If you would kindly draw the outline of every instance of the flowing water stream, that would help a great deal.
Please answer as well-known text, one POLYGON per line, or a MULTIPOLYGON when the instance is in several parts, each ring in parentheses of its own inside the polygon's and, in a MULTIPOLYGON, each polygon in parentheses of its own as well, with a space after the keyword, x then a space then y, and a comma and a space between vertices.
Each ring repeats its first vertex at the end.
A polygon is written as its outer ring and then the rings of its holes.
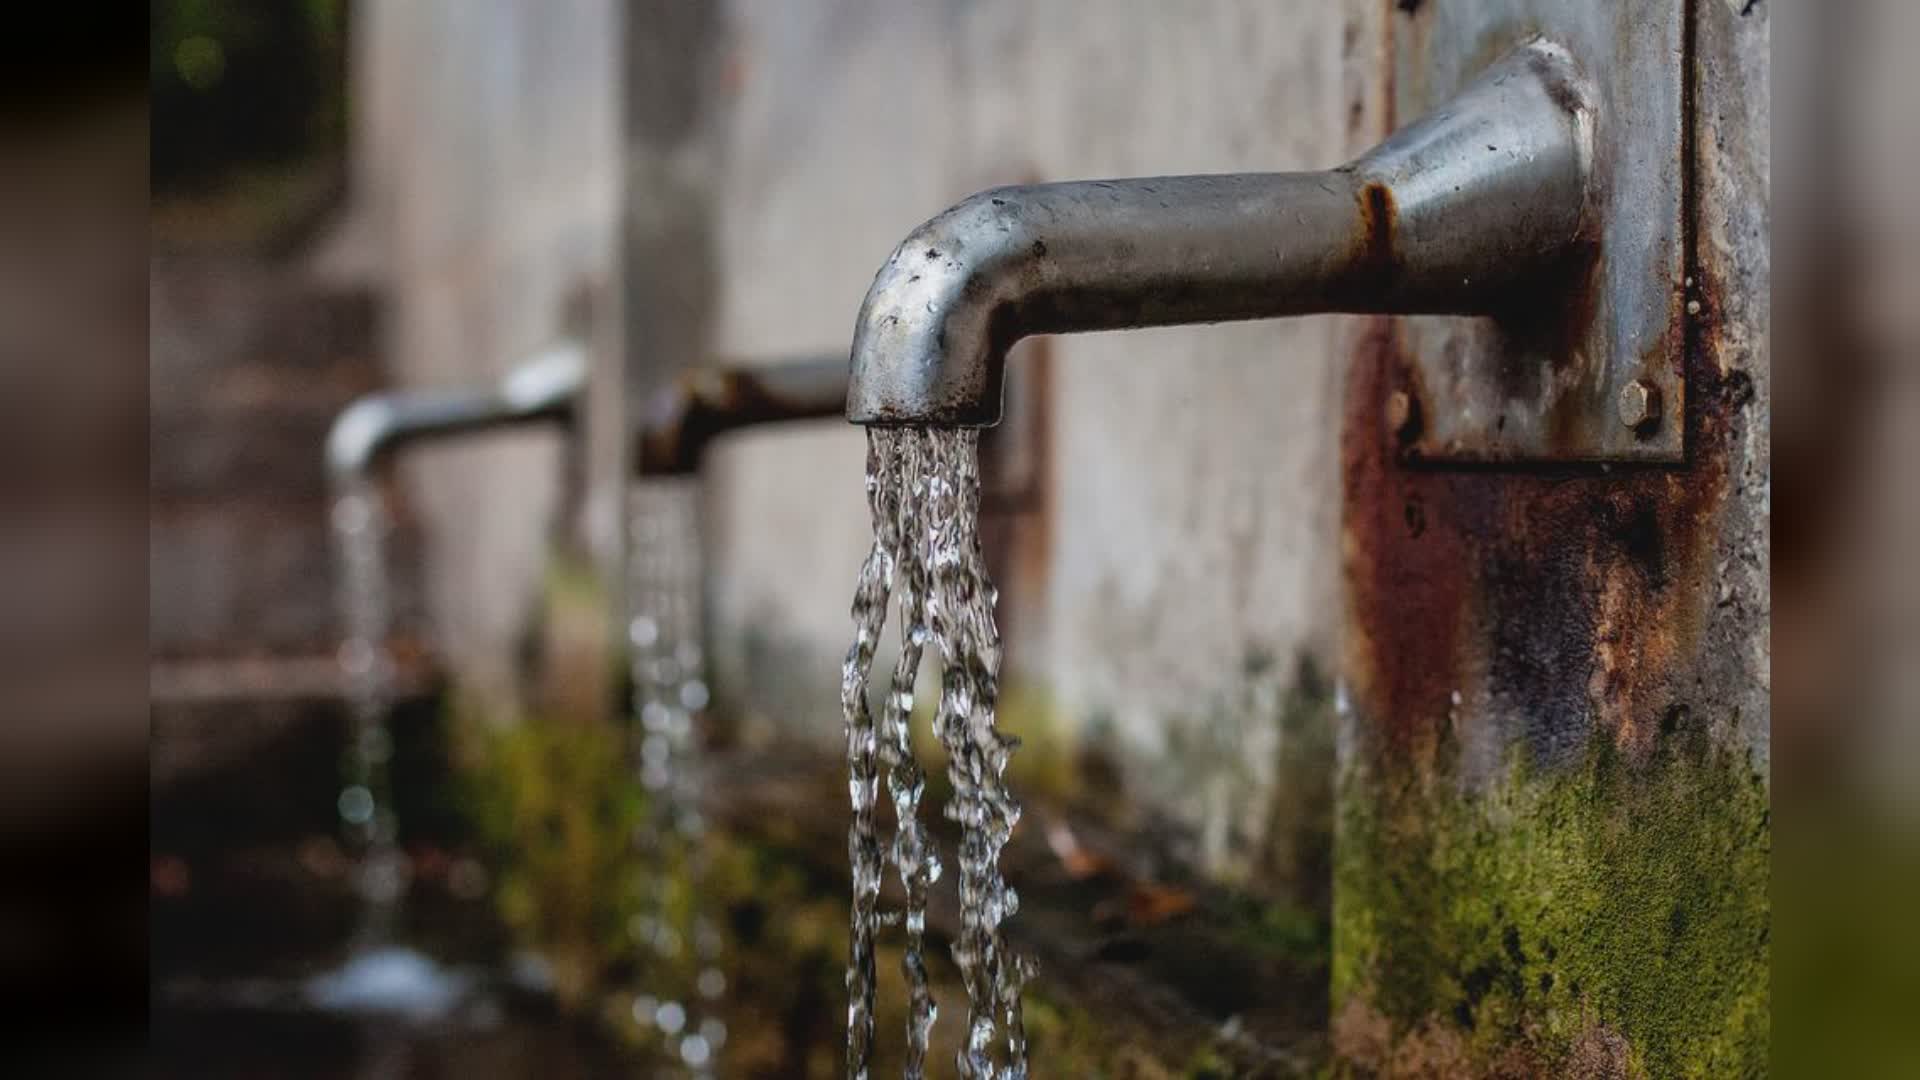
POLYGON ((993 614, 997 597, 979 548, 978 432, 971 429, 869 428, 866 488, 876 538, 859 574, 851 613, 857 632, 843 669, 842 692, 852 813, 848 847, 853 868, 847 1076, 867 1079, 874 1051, 874 941, 884 926, 905 926, 904 968, 910 1001, 905 1075, 921 1077, 936 1007, 929 992, 922 950, 927 894, 942 873, 938 855, 917 811, 925 780, 910 745, 914 681, 926 644, 934 644, 942 666, 940 701, 933 721, 954 793, 944 813, 962 827, 958 857, 961 924, 952 952, 968 994, 967 1038, 955 1057, 960 1076, 988 1080, 1024 1080, 1028 1071, 1020 992, 1031 968, 1005 943, 1000 924, 1017 911, 1018 898, 999 873, 998 859, 1021 813, 1002 779, 1015 742, 994 724, 1001 648, 993 614), (890 605, 898 597, 902 650, 877 724, 867 697, 871 668, 890 605), (882 764, 895 815, 893 841, 883 847, 875 815, 882 764), (881 884, 888 862, 899 875, 906 900, 902 913, 880 911, 881 884))
POLYGON ((636 988, 631 1011, 635 1022, 659 1035, 670 1053, 696 1077, 712 1076, 728 1033, 723 1019, 709 1014, 727 989, 727 978, 721 964, 725 936, 697 905, 703 868, 702 839, 706 826, 699 812, 696 788, 700 743, 694 722, 708 704, 709 690, 704 680, 701 547, 696 480, 650 480, 629 490, 629 638, 632 662, 635 766, 648 798, 648 813, 634 842, 641 861, 641 909, 629 929, 637 945, 651 954, 646 984, 636 988))
MULTIPOLYGON (((349 735, 337 808, 349 848, 357 857, 355 884, 359 908, 345 963, 306 978, 302 992, 309 1003, 325 1010, 417 1017, 443 1016, 469 993, 468 976, 441 966, 435 959, 400 942, 401 914, 412 882, 412 864, 399 842, 391 773, 392 741, 388 725, 397 696, 396 672, 387 644, 392 613, 386 542, 393 525, 380 486, 370 475, 346 481, 335 491, 331 514, 339 577, 339 605, 344 626, 339 655, 349 713, 349 735)), ((396 1066, 381 1056, 361 1074, 371 1079, 397 1074, 396 1066)))
POLYGON ((392 746, 386 722, 395 698, 395 673, 386 645, 391 606, 384 544, 392 526, 380 490, 370 477, 360 477, 336 491, 331 513, 339 577, 339 602, 344 632, 338 658, 345 676, 349 721, 349 740, 337 808, 350 845, 359 858, 356 886, 362 904, 354 944, 362 949, 388 943, 393 935, 396 914, 408 885, 408 863, 397 842, 397 823, 391 801, 390 762, 392 746))

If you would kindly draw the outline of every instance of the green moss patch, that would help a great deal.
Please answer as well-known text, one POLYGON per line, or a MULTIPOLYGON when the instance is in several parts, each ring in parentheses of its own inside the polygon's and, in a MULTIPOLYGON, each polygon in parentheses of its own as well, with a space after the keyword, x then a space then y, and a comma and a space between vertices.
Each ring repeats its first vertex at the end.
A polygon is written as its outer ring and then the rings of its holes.
MULTIPOLYGON (((1561 1075, 1601 1031, 1619 1033, 1631 1072, 1657 1077, 1765 1075, 1769 1039, 1770 825, 1768 787, 1747 756, 1681 737, 1644 764, 1629 764, 1603 739, 1578 768, 1546 775, 1516 763, 1501 781, 1475 792, 1390 761, 1351 771, 1343 778, 1336 863, 1333 983, 1336 1015, 1352 1016, 1356 1006, 1387 1024, 1386 1043, 1402 1043, 1419 1032, 1450 1031, 1484 1069, 1524 1048, 1528 1058, 1561 1075)), ((1349 1059, 1368 1056, 1345 1044, 1338 1049, 1349 1059)))

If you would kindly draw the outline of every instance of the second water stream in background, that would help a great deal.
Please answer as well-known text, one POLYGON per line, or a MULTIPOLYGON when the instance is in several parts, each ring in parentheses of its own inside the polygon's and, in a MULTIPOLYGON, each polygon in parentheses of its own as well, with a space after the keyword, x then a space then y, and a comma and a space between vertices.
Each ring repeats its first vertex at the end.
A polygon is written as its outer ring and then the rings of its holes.
POLYGON ((349 715, 349 741, 337 811, 360 861, 356 886, 362 907, 354 944, 358 950, 388 944, 393 934, 396 913, 406 891, 409 875, 405 856, 398 845, 390 779, 391 738, 386 723, 394 702, 395 675, 387 647, 391 605, 385 546, 390 527, 384 501, 376 482, 363 478, 335 492, 332 515, 340 587, 339 610, 345 627, 339 657, 345 680, 349 715))
POLYGON ((699 488, 696 480, 649 480, 629 492, 629 626, 635 723, 632 754, 649 809, 635 839, 642 904, 629 929, 635 944, 655 961, 642 967, 646 982, 634 988, 631 1010, 635 1023, 659 1036, 667 1051, 695 1076, 712 1076, 728 1034, 725 1022, 711 1012, 727 989, 722 931, 700 904, 705 855, 702 838, 706 830, 696 791, 701 741, 694 722, 708 705, 709 691, 704 678, 699 488))

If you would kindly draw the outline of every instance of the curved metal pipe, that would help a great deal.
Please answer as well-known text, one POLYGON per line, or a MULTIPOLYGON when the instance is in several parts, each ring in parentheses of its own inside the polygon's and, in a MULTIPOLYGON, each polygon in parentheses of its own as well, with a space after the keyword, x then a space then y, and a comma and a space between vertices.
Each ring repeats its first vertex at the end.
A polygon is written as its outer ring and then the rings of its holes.
POLYGON ((912 232, 878 273, 859 315, 851 353, 847 415, 854 423, 989 426, 999 421, 1006 351, 1022 336, 1328 313, 1487 314, 1511 302, 1515 293, 1569 263, 1581 250, 1592 153, 1592 100, 1564 49, 1536 40, 1508 55, 1447 105, 1401 131, 1351 165, 1323 172, 1189 176, 1044 184, 987 190, 966 200, 912 232))
POLYGON ((584 344, 568 340, 514 368, 495 386, 486 389, 400 390, 369 394, 354 401, 337 417, 327 436, 325 456, 329 474, 338 480, 366 474, 381 460, 403 446, 420 440, 550 422, 570 423, 586 383, 588 365, 584 344))
POLYGON ((729 363, 697 367, 686 372, 650 399, 635 439, 633 465, 636 475, 657 477, 688 474, 697 471, 710 443, 720 436, 747 426, 841 416, 847 405, 848 371, 845 356, 834 354, 752 364, 729 363))

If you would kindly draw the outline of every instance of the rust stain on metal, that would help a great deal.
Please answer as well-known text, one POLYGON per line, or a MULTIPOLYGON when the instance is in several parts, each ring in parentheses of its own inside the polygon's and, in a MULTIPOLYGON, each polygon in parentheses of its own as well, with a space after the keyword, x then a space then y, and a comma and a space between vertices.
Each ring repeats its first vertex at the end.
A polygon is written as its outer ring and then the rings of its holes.
POLYGON ((641 476, 683 475, 697 470, 709 444, 719 436, 741 428, 769 423, 836 417, 844 410, 846 376, 843 361, 830 358, 790 364, 730 367, 700 367, 685 373, 652 401, 635 440, 633 466, 641 476))
POLYGON ((1358 197, 1360 229, 1356 259, 1368 275, 1376 280, 1380 288, 1387 288, 1394 275, 1396 264, 1396 244, 1397 210, 1393 194, 1385 184, 1375 181, 1364 184, 1358 197))
MULTIPOLYGON (((1416 404, 1424 395, 1393 320, 1378 319, 1363 334, 1350 377, 1342 452, 1344 477, 1343 552, 1350 604, 1345 665, 1355 705, 1386 751, 1410 754, 1424 766, 1455 736, 1455 722, 1509 726, 1499 744, 1522 743, 1541 766, 1575 760, 1591 737, 1609 737, 1633 758, 1648 754, 1659 736, 1661 717, 1683 699, 1687 688, 1673 684, 1699 641, 1711 596, 1713 531, 1728 490, 1726 443, 1735 394, 1716 391, 1711 363, 1693 361, 1693 385, 1712 391, 1689 396, 1688 438, 1697 451, 1690 467, 1546 465, 1501 469, 1434 469, 1403 458, 1389 411, 1398 392, 1416 404), (1457 694, 1478 704, 1463 718, 1457 694)), ((1703 324, 1683 353, 1698 359, 1703 324)))
POLYGON ((1428 505, 1433 479, 1394 468, 1380 435, 1385 418, 1374 415, 1388 397, 1389 365, 1400 349, 1392 320, 1375 320, 1362 342, 1348 394, 1349 414, 1343 449, 1343 550, 1350 608, 1345 669, 1361 702, 1398 738, 1409 738, 1424 725, 1415 719, 1444 717, 1453 685, 1450 677, 1468 598, 1459 568, 1466 558, 1461 525, 1450 517, 1459 507, 1449 498, 1439 507, 1450 519, 1436 532, 1428 505))

